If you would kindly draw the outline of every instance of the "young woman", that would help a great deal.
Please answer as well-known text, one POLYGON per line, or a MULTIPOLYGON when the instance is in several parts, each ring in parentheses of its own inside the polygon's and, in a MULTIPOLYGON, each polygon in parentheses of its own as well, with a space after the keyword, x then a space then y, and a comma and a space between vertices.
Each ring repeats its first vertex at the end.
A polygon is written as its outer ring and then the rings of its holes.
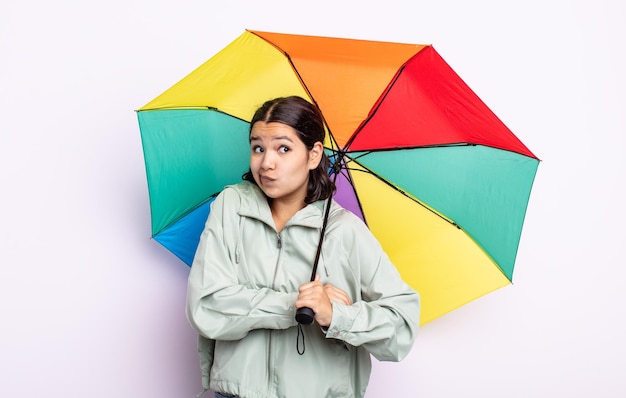
POLYGON ((325 209, 335 187, 328 175, 329 161, 323 151, 324 129, 322 116, 316 107, 300 97, 285 97, 268 101, 259 108, 251 121, 250 140, 250 171, 243 176, 245 181, 225 188, 214 201, 189 276, 187 313, 190 323, 199 333, 199 350, 204 388, 216 391, 218 396, 249 398, 286 397, 290 398, 363 397, 368 383, 371 367, 370 354, 380 360, 399 361, 407 355, 415 338, 419 317, 419 295, 403 281, 377 241, 359 218, 332 201, 315 281, 309 282, 322 227, 325 209), (295 318, 296 309, 306 307, 313 309, 315 323, 299 327, 295 318))

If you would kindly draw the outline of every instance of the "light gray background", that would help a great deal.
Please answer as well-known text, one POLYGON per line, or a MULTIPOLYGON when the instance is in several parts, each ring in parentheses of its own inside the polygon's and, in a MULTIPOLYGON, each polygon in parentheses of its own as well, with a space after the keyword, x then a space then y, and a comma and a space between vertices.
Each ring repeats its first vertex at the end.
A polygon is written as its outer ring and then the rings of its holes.
POLYGON ((245 28, 281 32, 431 44, 523 142, 542 159, 530 201, 515 270, 515 283, 424 326, 409 357, 401 363, 375 363, 367 397, 626 397, 625 263, 622 253, 625 244, 626 121, 625 2, 615 1, 384 1, 160 1, 154 0, 60 1, 3 1, 0 7, 0 270, 0 396, 127 397, 191 397, 200 390, 194 334, 183 315, 187 268, 150 238, 149 208, 142 151, 135 110, 155 97, 242 33, 245 28))

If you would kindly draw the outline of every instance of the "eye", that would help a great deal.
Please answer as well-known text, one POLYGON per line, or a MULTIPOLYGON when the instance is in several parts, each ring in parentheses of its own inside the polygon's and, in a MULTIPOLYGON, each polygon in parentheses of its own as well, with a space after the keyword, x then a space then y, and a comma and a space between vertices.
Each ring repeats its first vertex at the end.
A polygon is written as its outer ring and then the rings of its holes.
POLYGON ((282 153, 286 153, 291 150, 290 149, 290 148, 286 146, 282 146, 279 148, 279 152, 282 153))
POLYGON ((252 149, 251 147, 253 153, 262 153, 264 151, 262 147, 258 145, 254 145, 253 147, 252 145, 252 149))

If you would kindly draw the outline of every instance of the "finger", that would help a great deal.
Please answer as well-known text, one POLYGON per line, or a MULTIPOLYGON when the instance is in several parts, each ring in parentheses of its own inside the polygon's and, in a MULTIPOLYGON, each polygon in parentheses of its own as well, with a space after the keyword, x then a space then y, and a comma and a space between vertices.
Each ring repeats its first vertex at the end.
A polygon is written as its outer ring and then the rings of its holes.
POLYGON ((325 285, 324 288, 327 294, 331 300, 339 302, 346 305, 352 305, 352 301, 349 295, 344 291, 332 285, 325 285))
POLYGON ((316 278, 316 280, 302 284, 299 288, 299 292, 301 292, 312 289, 319 288, 323 288, 323 286, 321 282, 320 282, 318 278, 316 278))
POLYGON ((346 305, 351 305, 352 303, 349 297, 347 297, 344 295, 338 294, 334 294, 336 295, 329 296, 330 300, 336 302, 346 305))
POLYGON ((320 295, 312 294, 306 294, 304 295, 299 295, 297 299, 295 304, 297 308, 304 307, 308 307, 312 309, 316 313, 318 312, 321 305, 325 302, 329 302, 328 298, 326 298, 320 295))
POLYGON ((297 300, 319 301, 324 297, 328 297, 324 290, 321 286, 312 286, 312 287, 301 289, 298 295, 297 300))

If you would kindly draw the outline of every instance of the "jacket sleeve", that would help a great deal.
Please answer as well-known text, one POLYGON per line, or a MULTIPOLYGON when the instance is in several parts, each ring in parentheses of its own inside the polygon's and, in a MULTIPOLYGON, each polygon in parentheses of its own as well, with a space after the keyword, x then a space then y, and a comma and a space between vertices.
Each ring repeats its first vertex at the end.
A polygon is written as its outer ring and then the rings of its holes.
POLYGON ((333 302, 333 317, 326 334, 327 338, 340 339, 353 346, 362 346, 377 359, 383 361, 400 361, 408 354, 414 342, 419 325, 420 305, 419 294, 403 281, 397 270, 383 250, 380 244, 365 226, 357 224, 346 246, 348 260, 356 275, 360 275, 361 293, 362 299, 350 306, 333 302))
POLYGON ((225 189, 211 205, 211 211, 201 236, 188 279, 187 300, 187 317, 191 325, 202 335, 210 339, 225 340, 237 340, 246 336, 251 330, 263 328, 270 329, 285 329, 296 324, 294 317, 297 292, 291 293, 278 292, 268 288, 253 288, 239 284, 234 261, 236 238, 224 234, 237 234, 238 221, 239 217, 232 203, 239 203, 238 195, 231 190, 225 189))

